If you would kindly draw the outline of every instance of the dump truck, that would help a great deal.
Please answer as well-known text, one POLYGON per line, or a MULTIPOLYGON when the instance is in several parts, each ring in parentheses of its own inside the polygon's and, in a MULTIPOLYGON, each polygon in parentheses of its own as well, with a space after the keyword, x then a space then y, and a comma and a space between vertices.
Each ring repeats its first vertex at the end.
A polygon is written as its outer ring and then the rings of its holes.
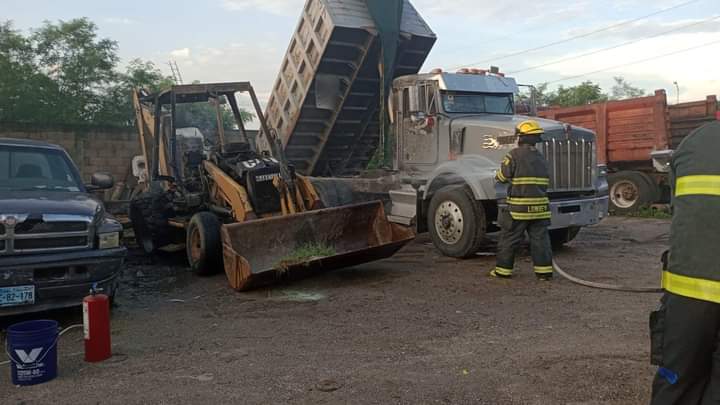
MULTIPOLYGON (((430 74, 418 74, 437 38, 409 1, 339 0, 307 0, 283 62, 266 111, 273 117, 286 154, 301 173, 322 178, 314 181, 334 190, 353 190, 335 196, 338 203, 347 203, 358 197, 382 196, 391 214, 388 218, 395 223, 413 227, 419 232, 429 231, 437 248, 447 256, 466 257, 474 255, 485 232, 498 229, 494 223, 503 205, 504 189, 494 186, 494 172, 507 152, 516 144, 514 126, 526 117, 515 113, 514 101, 519 92, 516 82, 495 71, 466 70, 458 73, 435 72, 430 74), (366 169, 372 159, 387 169, 369 175, 366 169), (465 100, 470 104, 466 109, 459 107, 465 100)), ((607 186, 603 168, 598 166, 595 157, 595 135, 587 130, 569 127, 553 121, 541 120, 546 133, 541 149, 547 158, 552 174, 550 193, 553 218, 550 235, 557 246, 574 239, 581 227, 597 223, 607 214, 607 186)))
POLYGON ((199 275, 209 275, 224 270, 233 289, 244 290, 310 271, 324 270, 367 262, 390 256, 413 238, 413 232, 387 221, 382 203, 377 201, 324 209, 325 205, 309 179, 296 173, 294 167, 287 162, 278 138, 265 120, 253 88, 248 82, 177 85, 153 95, 139 88, 133 94, 140 143, 147 172, 144 190, 130 201, 129 215, 137 242, 148 254, 171 243, 184 243, 189 266, 199 275), (248 138, 238 101, 240 95, 249 96, 257 119, 270 146, 270 152, 257 152, 248 138), (214 113, 218 121, 211 133, 204 133, 196 127, 180 127, 178 115, 205 109, 214 113), (229 138, 226 129, 238 131, 239 137, 229 138), (197 106, 194 110, 181 108, 187 105, 197 106))
POLYGON ((587 128, 597 133, 597 144, 598 162, 607 165, 610 191, 610 210, 619 214, 632 213, 649 204, 669 202, 670 190, 667 173, 660 160, 679 145, 686 136, 695 129, 717 119, 718 103, 715 95, 708 96, 703 100, 668 105, 666 91, 657 89, 652 96, 563 108, 550 108, 539 111, 539 116, 564 122, 574 126, 587 128))
MULTIPOLYGON (((392 202, 390 221, 415 226, 418 232, 428 231, 437 249, 450 257, 470 257, 476 253, 487 232, 496 231, 498 214, 507 209, 505 202, 506 187, 495 182, 495 174, 504 158, 517 144, 516 125, 530 118, 515 113, 515 98, 519 91, 516 81, 493 68, 489 70, 465 69, 453 73, 435 69, 429 73, 404 76, 394 80, 390 108, 396 144, 392 170, 396 185, 389 193, 392 202)), ((547 160, 550 176, 549 194, 551 215, 550 236, 554 245, 559 246, 574 239, 582 227, 598 223, 608 214, 607 184, 604 167, 597 164, 595 134, 588 130, 545 119, 536 119, 545 131, 537 147, 547 160)))

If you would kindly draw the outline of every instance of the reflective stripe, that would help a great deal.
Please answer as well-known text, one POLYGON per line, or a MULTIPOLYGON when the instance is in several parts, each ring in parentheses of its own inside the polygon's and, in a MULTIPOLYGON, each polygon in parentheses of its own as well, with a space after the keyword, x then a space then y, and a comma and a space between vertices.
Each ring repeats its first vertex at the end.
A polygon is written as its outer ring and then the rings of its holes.
POLYGON ((534 272, 537 274, 549 274, 553 273, 553 267, 551 266, 534 266, 534 272))
POLYGON ((705 195, 720 196, 720 175, 692 175, 677 178, 676 182, 675 193, 676 197, 688 195, 705 195))
POLYGON ((546 205, 550 202, 548 197, 531 198, 515 197, 508 197, 507 200, 508 204, 521 205, 546 205))
POLYGON ((711 280, 696 278, 675 274, 664 270, 662 280, 662 285, 665 290, 682 296, 716 303, 720 303, 720 281, 711 280))
POLYGON ((516 220, 527 220, 546 219, 551 219, 551 214, 549 211, 537 213, 530 213, 514 212, 510 212, 512 218, 516 220))
POLYGON ((501 182, 507 182, 507 178, 503 175, 501 171, 498 171, 496 174, 497 179, 501 182))
POLYGON ((494 271, 498 274, 504 276, 511 276, 512 274, 512 269, 508 269, 500 267, 496 267, 494 271))
POLYGON ((549 185, 549 178, 537 177, 519 177, 511 180, 512 185, 549 185))

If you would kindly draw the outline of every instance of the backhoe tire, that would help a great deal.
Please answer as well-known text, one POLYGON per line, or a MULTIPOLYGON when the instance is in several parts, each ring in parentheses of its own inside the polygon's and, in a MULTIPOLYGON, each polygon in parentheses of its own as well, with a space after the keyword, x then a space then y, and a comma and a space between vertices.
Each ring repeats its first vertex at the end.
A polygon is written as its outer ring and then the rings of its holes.
POLYGON ((464 186, 447 186, 437 191, 432 197, 427 214, 427 226, 434 245, 445 256, 460 258, 467 258, 472 257, 476 254, 485 235, 486 223, 485 213, 482 204, 475 200, 473 193, 469 188, 464 186))
POLYGON ((610 199, 609 211, 619 215, 626 215, 637 211, 641 208, 655 202, 659 197, 660 192, 657 186, 650 177, 640 172, 628 171, 621 171, 608 176, 610 199))
POLYGON ((173 230, 168 224, 168 219, 173 216, 172 208, 169 207, 169 200, 164 192, 149 192, 141 193, 131 200, 129 208, 129 215, 137 243, 144 252, 148 254, 154 253, 157 249, 170 243, 173 230))
POLYGON ((549 231, 551 243, 553 250, 557 250, 562 249, 564 245, 574 240, 579 233, 582 227, 568 227, 566 228, 554 229, 549 231))
POLYGON ((208 212, 199 212, 192 217, 187 227, 186 251, 189 265, 194 273, 201 276, 206 276, 218 273, 223 270, 221 230, 221 223, 215 214, 208 212))

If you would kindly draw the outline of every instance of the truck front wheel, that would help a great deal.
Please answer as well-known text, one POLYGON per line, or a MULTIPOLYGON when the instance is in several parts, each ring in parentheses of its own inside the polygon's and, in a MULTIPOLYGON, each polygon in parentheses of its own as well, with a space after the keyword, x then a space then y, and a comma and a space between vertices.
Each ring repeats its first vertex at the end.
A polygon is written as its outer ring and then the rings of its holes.
POLYGON ((476 201, 473 194, 467 186, 447 186, 436 192, 432 198, 429 207, 427 217, 428 228, 434 245, 445 256, 464 258, 472 257, 477 252, 484 237, 486 224, 485 215, 482 205, 476 201))
POLYGON ((610 211, 621 215, 636 212, 642 207, 655 202, 659 193, 656 186, 649 177, 640 172, 625 171, 608 175, 610 202, 610 211))
POLYGON ((223 264, 222 260, 221 223, 215 215, 209 212, 199 212, 192 217, 187 227, 187 231, 186 250, 189 264, 194 273, 201 276, 210 275, 220 272, 223 264))

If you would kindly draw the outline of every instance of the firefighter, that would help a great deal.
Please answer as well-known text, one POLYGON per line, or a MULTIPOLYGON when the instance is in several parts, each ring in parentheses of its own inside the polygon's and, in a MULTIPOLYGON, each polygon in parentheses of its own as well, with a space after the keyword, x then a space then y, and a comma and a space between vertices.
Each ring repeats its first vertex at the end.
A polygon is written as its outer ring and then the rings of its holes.
POLYGON ((717 253, 720 243, 720 162, 717 155, 720 150, 720 122, 714 122, 701 127, 689 135, 676 150, 671 163, 671 186, 673 190, 672 208, 673 212, 670 236, 670 250, 664 256, 663 287, 665 291, 659 310, 652 313, 650 319, 652 364, 659 366, 652 388, 652 405, 679 404, 720 404, 720 258, 717 253))
POLYGON ((551 245, 548 230, 550 222, 549 200, 547 196, 547 189, 549 185, 549 175, 546 161, 534 146, 540 141, 544 130, 535 120, 526 120, 515 127, 519 146, 511 151, 504 159, 496 177, 497 181, 508 184, 507 193, 507 210, 501 210, 498 217, 501 233, 498 247, 496 267, 489 274, 494 277, 510 278, 513 272, 515 253, 524 239, 525 231, 529 237, 535 275, 542 280, 550 280, 553 274, 551 245))

